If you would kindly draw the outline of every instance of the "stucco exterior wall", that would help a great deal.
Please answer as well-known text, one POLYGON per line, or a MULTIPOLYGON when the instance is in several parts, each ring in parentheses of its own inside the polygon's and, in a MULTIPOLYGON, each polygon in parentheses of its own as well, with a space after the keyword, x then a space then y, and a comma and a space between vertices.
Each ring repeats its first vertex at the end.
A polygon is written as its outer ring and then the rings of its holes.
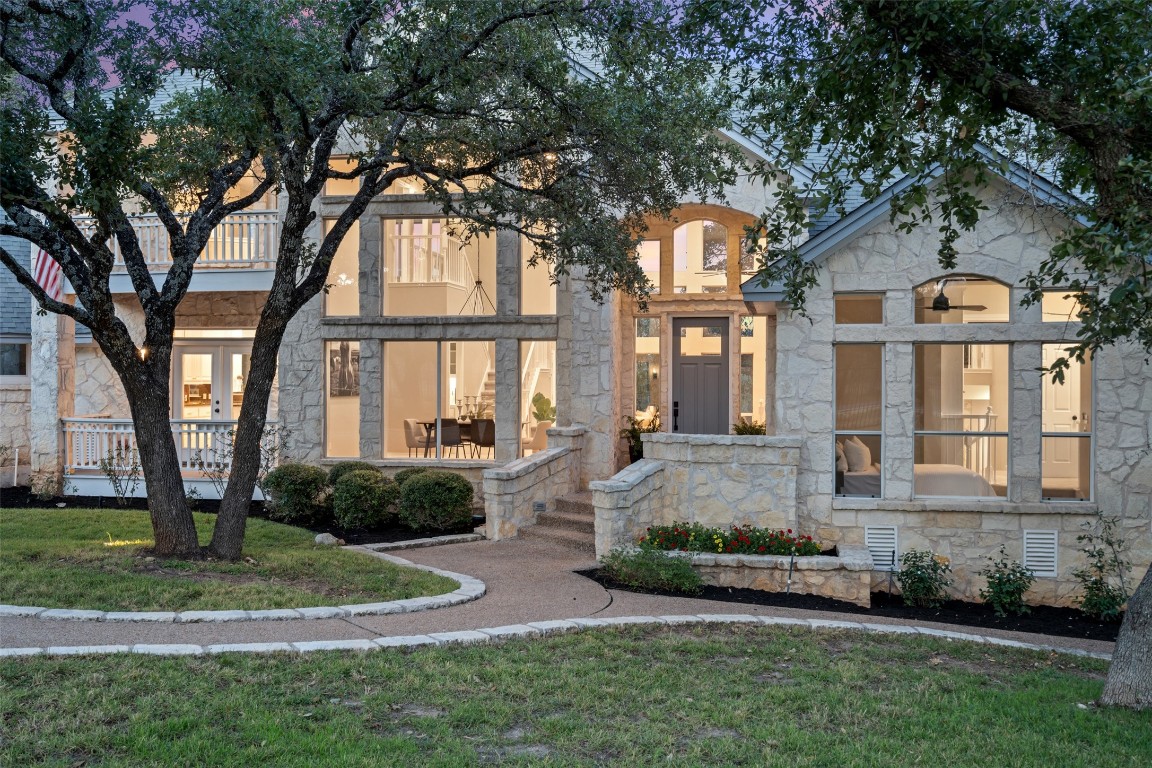
MULTIPOLYGON (((927 548, 951 558, 956 580, 954 591, 973 599, 984 582, 976 573, 1003 544, 1010 558, 1021 559, 1023 530, 1058 530, 1058 578, 1039 578, 1028 597, 1039 602, 1069 604, 1076 588, 1071 572, 1082 563, 1075 536, 1100 513, 1119 516, 1140 577, 1152 557, 1152 539, 1149 535, 1149 501, 1152 495, 1152 381, 1142 355, 1126 344, 1103 350, 1095 357, 1095 494, 1093 503, 1041 500, 1041 344, 1075 340, 1076 323, 1043 323, 1039 306, 1021 308, 1022 288, 1011 288, 1011 322, 998 324, 915 325, 913 288, 944 273, 936 259, 936 229, 926 225, 909 234, 898 233, 885 212, 874 225, 827 256, 818 286, 809 292, 806 309, 812 321, 781 311, 777 332, 777 432, 804 436, 798 480, 799 528, 824 540, 863 543, 865 525, 897 525, 900 551, 927 548), (1009 419, 1011 472, 1007 499, 983 500, 915 498, 913 491, 914 419, 913 342, 1010 343, 1011 374, 1009 419), (834 497, 834 343, 884 343, 883 499, 834 497), (833 293, 843 291, 884 291, 884 325, 834 325, 833 293)), ((1056 216, 1008 203, 1008 188, 994 185, 982 194, 990 209, 975 230, 958 240, 958 272, 986 276, 1014 286, 1045 257, 1065 222, 1056 216)))

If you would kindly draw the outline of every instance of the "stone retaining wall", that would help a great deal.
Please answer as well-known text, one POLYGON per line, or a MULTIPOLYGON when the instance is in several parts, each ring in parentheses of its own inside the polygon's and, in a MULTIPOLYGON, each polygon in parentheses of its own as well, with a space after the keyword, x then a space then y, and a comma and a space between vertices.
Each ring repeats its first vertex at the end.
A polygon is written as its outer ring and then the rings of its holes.
POLYGON ((615 547, 635 543, 649 526, 657 524, 662 517, 665 475, 664 462, 648 459, 643 459, 626 467, 609 480, 589 482, 595 514, 596 555, 601 557, 615 547))
POLYGON ((645 458, 621 470, 609 480, 590 482, 596 514, 596 554, 601 557, 614 547, 634 544, 649 526, 684 522, 724 528, 734 525, 751 525, 768 528, 797 529, 796 480, 801 438, 788 436, 693 435, 656 433, 643 435, 645 458))
MULTIPOLYGON (((794 562, 791 591, 797 594, 817 595, 853 603, 869 609, 872 577, 874 565, 869 551, 863 547, 840 545, 837 556, 797 557, 794 562)), ((760 556, 678 552, 672 551, 671 555, 690 559, 694 568, 706 584, 723 587, 747 588, 771 592, 785 592, 787 588, 790 558, 786 556, 760 556)))
POLYGON ((532 510, 536 502, 544 502, 546 510, 554 509, 554 499, 576 492, 580 489, 581 456, 583 437, 586 430, 581 426, 548 429, 549 448, 512 462, 502 467, 488 469, 483 472, 483 485, 486 521, 486 534, 489 539, 496 540, 515 537, 521 528, 535 523, 537 513, 532 510))

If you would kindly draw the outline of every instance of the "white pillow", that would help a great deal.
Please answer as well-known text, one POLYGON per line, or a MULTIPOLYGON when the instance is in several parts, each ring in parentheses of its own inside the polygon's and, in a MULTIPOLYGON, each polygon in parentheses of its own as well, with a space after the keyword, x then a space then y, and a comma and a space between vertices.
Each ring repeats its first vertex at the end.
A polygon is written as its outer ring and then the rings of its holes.
POLYGON ((843 445, 841 442, 837 441, 835 445, 836 451, 836 462, 835 467, 837 472, 844 472, 848 471, 848 464, 843 445))
POLYGON ((868 469, 872 465, 870 449, 860 441, 855 435, 844 443, 844 451, 847 461, 849 471, 856 472, 868 469))

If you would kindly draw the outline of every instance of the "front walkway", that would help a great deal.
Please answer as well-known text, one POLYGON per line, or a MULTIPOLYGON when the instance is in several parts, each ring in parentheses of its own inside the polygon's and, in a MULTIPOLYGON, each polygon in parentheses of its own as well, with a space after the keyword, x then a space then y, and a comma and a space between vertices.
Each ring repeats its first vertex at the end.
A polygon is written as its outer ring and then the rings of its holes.
MULTIPOLYGON (((72 621, 6 617, 0 620, 0 648, 159 644, 188 644, 203 646, 218 644, 361 640, 383 637, 420 635, 560 619, 713 614, 733 614, 909 625, 899 620, 728 603, 688 598, 664 597, 609 590, 572 572, 596 565, 589 556, 536 540, 510 540, 441 546, 402 552, 405 558, 414 562, 473 576, 485 582, 488 591, 481 599, 456 606, 414 613, 327 619, 182 624, 72 621)), ((1096 654, 1112 652, 1112 643, 919 622, 933 628, 1096 654)))

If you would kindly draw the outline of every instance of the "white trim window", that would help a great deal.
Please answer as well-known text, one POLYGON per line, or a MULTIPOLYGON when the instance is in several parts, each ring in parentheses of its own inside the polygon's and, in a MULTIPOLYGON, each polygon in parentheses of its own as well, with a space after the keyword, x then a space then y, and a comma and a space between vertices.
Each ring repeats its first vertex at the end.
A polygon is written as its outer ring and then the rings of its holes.
POLYGON ((30 383, 30 352, 31 346, 26 337, 22 338, 0 337, 0 384, 15 385, 21 385, 30 383))
MULTIPOLYGON (((1086 501, 1093 498, 1094 413, 1093 402, 1093 368, 1091 358, 1086 358, 1083 364, 1072 360, 1061 381, 1055 381, 1051 374, 1042 374, 1041 495, 1045 501, 1086 501)), ((1066 344, 1043 344, 1042 359, 1045 368, 1066 354, 1066 344)))

